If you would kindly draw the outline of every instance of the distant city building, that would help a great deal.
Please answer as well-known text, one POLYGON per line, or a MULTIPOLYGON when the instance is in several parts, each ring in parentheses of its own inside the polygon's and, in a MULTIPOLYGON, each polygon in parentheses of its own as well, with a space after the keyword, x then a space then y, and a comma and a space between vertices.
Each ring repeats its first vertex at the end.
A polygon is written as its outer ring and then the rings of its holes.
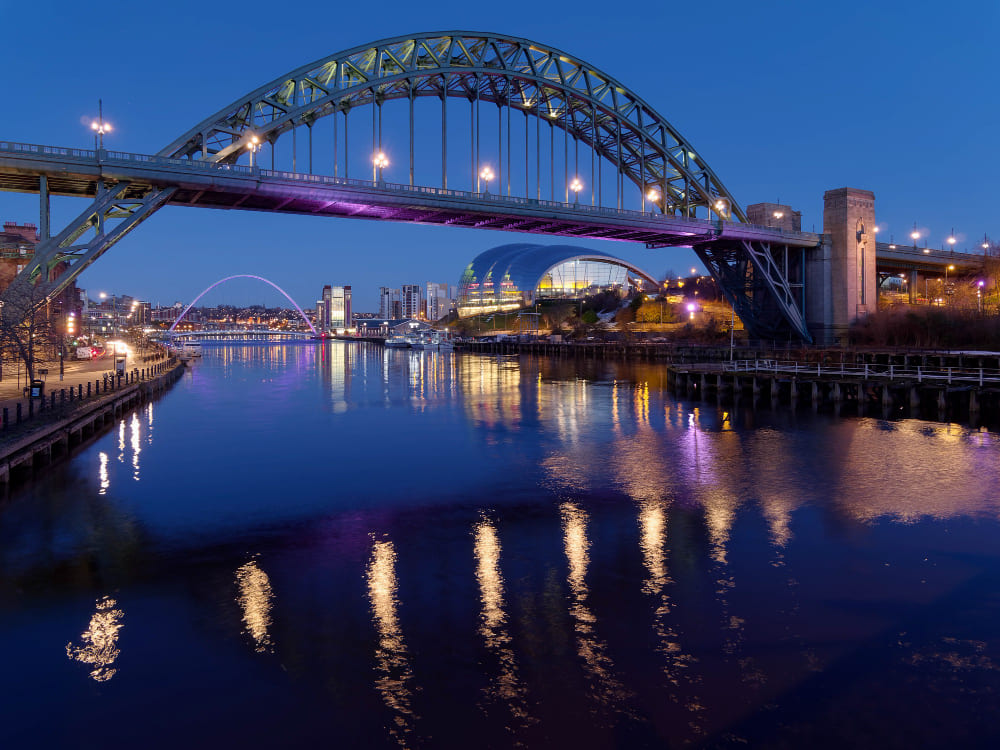
MULTIPOLYGON (((9 221, 4 223, 0 236, 0 291, 5 290, 30 261, 40 240, 37 225, 29 223, 21 224, 9 221)), ((65 320, 71 313, 75 316, 79 316, 81 309, 79 292, 74 281, 55 298, 49 306, 50 315, 59 327, 64 326, 65 320)), ((52 270, 53 276, 58 278, 68 267, 68 263, 62 262, 55 265, 52 270)))
POLYGON ((380 287, 379 292, 380 301, 378 317, 381 319, 398 319, 402 317, 401 309, 400 290, 386 287, 380 287))
POLYGON ((451 298, 449 295, 449 286, 446 284, 442 284, 431 282, 427 282, 426 305, 426 316, 429 321, 437 321, 449 314, 451 310, 451 298))
POLYGON ((332 288, 331 293, 329 312, 329 320, 330 330, 345 329, 353 326, 352 303, 352 286, 336 286, 332 288))
POLYGON ((401 291, 402 317, 410 319, 420 318, 423 308, 422 302, 423 302, 421 289, 419 285, 403 285, 401 291))
POLYGON ((331 320, 333 289, 331 285, 324 285, 322 292, 322 297, 316 302, 316 312, 314 324, 318 331, 324 333, 329 333, 331 329, 331 320))

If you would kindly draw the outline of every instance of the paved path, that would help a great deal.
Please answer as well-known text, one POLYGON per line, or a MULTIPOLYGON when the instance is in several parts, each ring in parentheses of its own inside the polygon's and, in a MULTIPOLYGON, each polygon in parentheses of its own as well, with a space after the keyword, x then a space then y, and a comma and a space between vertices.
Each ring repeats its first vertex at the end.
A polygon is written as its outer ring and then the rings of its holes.
MULTIPOLYGON (((58 362, 46 365, 49 374, 39 376, 45 383, 46 398, 50 398, 49 393, 82 385, 85 394, 88 383, 103 379, 104 374, 111 374, 114 369, 114 361, 110 355, 96 360, 68 360, 65 364, 63 376, 60 381, 58 362)), ((5 406, 9 411, 9 419, 13 422, 15 418, 16 404, 20 402, 24 416, 28 414, 28 400, 23 390, 28 384, 22 367, 19 379, 16 366, 10 363, 5 363, 2 380, 0 380, 0 416, 5 406)), ((143 356, 130 357, 125 364, 128 370, 136 368, 143 369, 163 360, 167 355, 158 349, 149 348, 145 353, 146 360, 143 356)))

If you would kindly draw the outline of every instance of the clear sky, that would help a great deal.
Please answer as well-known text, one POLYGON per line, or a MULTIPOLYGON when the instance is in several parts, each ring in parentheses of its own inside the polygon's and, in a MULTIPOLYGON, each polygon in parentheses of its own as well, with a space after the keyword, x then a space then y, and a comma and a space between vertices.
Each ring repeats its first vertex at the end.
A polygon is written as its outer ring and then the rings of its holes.
MULTIPOLYGON (((5 104, 0 140, 92 148, 89 124, 102 97, 105 116, 115 126, 106 147, 153 154, 195 124, 251 90, 313 60, 379 39, 416 32, 460 29, 510 34, 562 49, 615 77, 646 100, 693 144, 741 204, 779 200, 803 212, 803 228, 821 230, 823 191, 846 186, 874 190, 880 235, 906 241, 915 224, 938 247, 954 228, 960 248, 977 249, 985 233, 1000 239, 998 175, 1000 1, 995 0, 828 2, 613 3, 581 0, 571 3, 506 2, 342 3, 244 1, 221 6, 186 0, 135 5, 0 0, 4 44, 0 75, 5 104)), ((465 264, 478 253, 499 243, 531 240, 531 236, 364 221, 169 207, 158 212, 83 273, 77 283, 91 292, 128 294, 162 304, 189 300, 222 276, 240 273, 263 275, 283 287, 304 307, 314 304, 323 284, 353 284, 357 311, 377 307, 377 287, 434 281, 456 283, 465 264)), ((622 243, 596 243, 657 275, 699 266, 688 249, 650 250, 622 243)), ((217 288, 204 302, 279 305, 281 296, 261 283, 239 280, 217 288)), ((38 197, 2 193, 0 219, 38 222, 38 197)), ((62 199, 53 202, 53 231, 84 207, 78 200, 62 199)), ((406 181, 402 166, 385 178, 406 181)))

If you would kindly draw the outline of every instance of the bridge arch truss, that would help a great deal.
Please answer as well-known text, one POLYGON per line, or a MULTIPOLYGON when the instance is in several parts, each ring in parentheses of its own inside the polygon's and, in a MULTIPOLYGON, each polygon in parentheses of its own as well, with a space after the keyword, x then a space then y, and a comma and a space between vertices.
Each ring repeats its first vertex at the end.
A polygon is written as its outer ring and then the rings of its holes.
MULTIPOLYGON (((815 237, 777 238, 771 229, 748 226, 742 209, 694 147, 648 103, 610 75, 566 52, 521 38, 478 32, 448 31, 394 37, 330 55, 269 82, 203 120, 152 157, 96 151, 96 169, 83 193, 94 202, 62 231, 45 240, 2 298, 13 310, 53 297, 98 257, 165 204, 206 205, 197 185, 226 186, 233 202, 218 207, 286 211, 293 197, 255 206, 252 195, 310 189, 320 201, 296 212, 322 213, 330 206, 347 207, 349 215, 538 233, 644 242, 650 247, 689 246, 702 258, 754 338, 809 338, 802 311, 803 284, 790 282, 783 270, 789 249, 815 245, 815 237), (396 189, 394 208, 386 214, 363 213, 365 196, 407 186, 386 186, 375 172, 366 187, 347 179, 349 122, 355 110, 368 108, 373 154, 381 149, 383 105, 395 101, 408 102, 410 195, 396 189), (415 186, 415 102, 428 97, 441 99, 441 188, 426 191, 420 219, 406 217, 424 186, 415 186), (449 99, 469 102, 469 170, 448 170, 449 99), (323 118, 333 128, 333 181, 313 171, 313 131, 323 118), (273 163, 277 143, 291 139, 291 173, 261 171, 260 160, 269 155, 273 163), (483 159, 488 152, 495 161, 498 195, 482 193, 478 180, 483 159), (524 197, 512 195, 513 154, 523 157, 524 197), (301 129, 306 128, 309 168, 303 175, 296 162, 301 129), (579 176, 586 177, 588 155, 590 206, 577 206, 579 176), (464 193, 448 188, 449 175, 468 174, 470 189, 464 193), (615 215, 609 218, 603 191, 613 175, 615 215), (496 130, 484 125, 483 105, 496 107, 496 130), (300 180, 304 176, 314 181, 292 187, 280 180, 300 180), (641 211, 624 209, 627 189, 630 203, 640 203, 641 211), (513 143, 512 132, 522 130, 524 143, 513 143), (562 153, 556 154, 556 133, 561 131, 562 153), (534 192, 530 183, 532 149, 534 153, 534 192), (550 190, 549 201, 542 200, 543 180, 550 190), (484 145, 482 133, 498 141, 484 145), (448 213, 437 208, 449 200, 448 213)), ((36 189, 45 194, 45 175, 36 189)))

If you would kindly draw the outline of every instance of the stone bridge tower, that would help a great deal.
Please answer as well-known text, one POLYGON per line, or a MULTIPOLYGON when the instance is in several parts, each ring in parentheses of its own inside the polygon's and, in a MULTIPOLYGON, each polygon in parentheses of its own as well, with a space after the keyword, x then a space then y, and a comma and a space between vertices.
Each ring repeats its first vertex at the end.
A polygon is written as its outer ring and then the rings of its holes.
POLYGON ((807 313, 810 329, 817 343, 832 343, 844 339, 852 322, 877 309, 876 249, 874 195, 871 191, 853 188, 840 188, 824 193, 823 242, 811 255, 807 270, 807 286, 810 290, 807 313))

